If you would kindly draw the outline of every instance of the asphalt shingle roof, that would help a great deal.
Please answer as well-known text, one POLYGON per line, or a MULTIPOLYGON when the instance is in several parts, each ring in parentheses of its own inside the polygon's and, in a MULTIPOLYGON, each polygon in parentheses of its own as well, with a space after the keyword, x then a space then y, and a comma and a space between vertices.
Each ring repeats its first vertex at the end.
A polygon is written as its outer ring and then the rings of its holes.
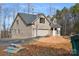
POLYGON ((30 14, 22 13, 18 13, 19 15, 23 20, 26 24, 31 24, 37 17, 37 15, 30 14))
POLYGON ((51 26, 53 28, 60 28, 62 27, 58 24, 51 23, 50 27, 51 26))
MULTIPOLYGON (((32 23, 37 17, 37 15, 24 13, 18 13, 19 15, 23 20, 26 24, 32 24, 32 23)), ((50 21, 49 22, 51 27, 54 28, 59 28, 62 27, 58 24, 57 23, 55 24, 50 21)), ((47 20, 50 20, 47 18, 46 16, 47 20)), ((39 15, 39 14, 38 13, 38 15, 39 15)), ((43 15, 43 14, 42 13, 42 15, 43 15)), ((45 16, 45 15, 44 14, 44 16, 45 16)))

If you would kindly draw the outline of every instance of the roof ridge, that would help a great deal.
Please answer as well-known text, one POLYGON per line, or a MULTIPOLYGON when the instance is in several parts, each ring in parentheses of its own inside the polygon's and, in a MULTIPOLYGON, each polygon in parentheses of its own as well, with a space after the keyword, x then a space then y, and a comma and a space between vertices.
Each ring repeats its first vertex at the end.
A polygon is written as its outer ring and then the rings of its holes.
POLYGON ((37 16, 35 14, 31 14, 25 13, 16 13, 19 14, 25 14, 30 15, 34 15, 37 16))

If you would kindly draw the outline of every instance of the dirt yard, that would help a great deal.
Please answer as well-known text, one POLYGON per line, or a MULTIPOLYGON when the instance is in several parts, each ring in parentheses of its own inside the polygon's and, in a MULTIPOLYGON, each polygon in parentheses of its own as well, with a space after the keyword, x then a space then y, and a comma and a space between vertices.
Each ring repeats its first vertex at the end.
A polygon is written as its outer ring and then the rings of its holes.
MULTIPOLYGON (((62 55, 60 56, 65 55, 63 56, 67 55, 71 55, 71 49, 72 49, 70 41, 68 38, 65 38, 61 36, 60 37, 56 37, 50 36, 51 37, 47 37, 41 38, 35 42, 30 43, 32 44, 26 45, 27 44, 23 45, 25 48, 25 49, 20 51, 16 54, 12 54, 15 56, 57 56, 62 55)), ((0 55, 2 55, 3 56, 8 54, 2 51, 7 47, 5 47, 1 46, 0 51, 0 55)))

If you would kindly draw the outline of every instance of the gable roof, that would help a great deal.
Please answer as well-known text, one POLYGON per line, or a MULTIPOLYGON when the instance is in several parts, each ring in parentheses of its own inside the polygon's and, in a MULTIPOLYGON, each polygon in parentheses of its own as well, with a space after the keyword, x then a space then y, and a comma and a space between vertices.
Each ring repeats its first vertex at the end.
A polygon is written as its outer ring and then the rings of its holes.
POLYGON ((47 17, 42 13, 38 14, 37 13, 38 17, 41 15, 43 15, 50 24, 51 22, 48 17, 47 17))
POLYGON ((43 15, 49 23, 50 23, 50 22, 46 16, 42 13, 36 15, 32 14, 22 13, 18 13, 16 16, 16 17, 14 21, 11 26, 11 29, 17 17, 17 16, 21 16, 20 17, 22 20, 26 25, 31 24, 33 24, 31 23, 37 20, 35 19, 41 15, 43 15))
POLYGON ((30 14, 22 13, 18 13, 18 14, 26 24, 31 24, 37 17, 37 15, 30 14))
POLYGON ((61 26, 57 23, 57 19, 55 18, 54 17, 53 22, 52 21, 50 26, 53 28, 61 28, 61 26))
POLYGON ((50 27, 51 26, 53 28, 60 28, 62 27, 58 24, 51 23, 50 27))
POLYGON ((22 20, 26 25, 31 24, 32 24, 32 22, 36 21, 36 18, 39 17, 41 16, 39 15, 43 15, 49 23, 50 27, 54 28, 52 27, 56 28, 60 28, 61 26, 58 24, 53 24, 48 17, 47 17, 42 13, 36 15, 32 14, 22 13, 18 13, 13 23, 12 24, 11 29, 17 17, 17 16, 21 16, 20 17, 22 20))

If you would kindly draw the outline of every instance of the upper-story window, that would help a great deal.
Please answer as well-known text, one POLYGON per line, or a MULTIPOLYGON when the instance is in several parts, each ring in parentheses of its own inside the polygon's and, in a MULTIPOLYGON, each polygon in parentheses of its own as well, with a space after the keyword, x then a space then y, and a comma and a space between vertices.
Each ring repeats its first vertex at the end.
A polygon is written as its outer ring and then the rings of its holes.
POLYGON ((45 18, 40 18, 40 23, 45 23, 45 18))
POLYGON ((18 19, 17 21, 16 21, 18 25, 19 23, 18 19))

